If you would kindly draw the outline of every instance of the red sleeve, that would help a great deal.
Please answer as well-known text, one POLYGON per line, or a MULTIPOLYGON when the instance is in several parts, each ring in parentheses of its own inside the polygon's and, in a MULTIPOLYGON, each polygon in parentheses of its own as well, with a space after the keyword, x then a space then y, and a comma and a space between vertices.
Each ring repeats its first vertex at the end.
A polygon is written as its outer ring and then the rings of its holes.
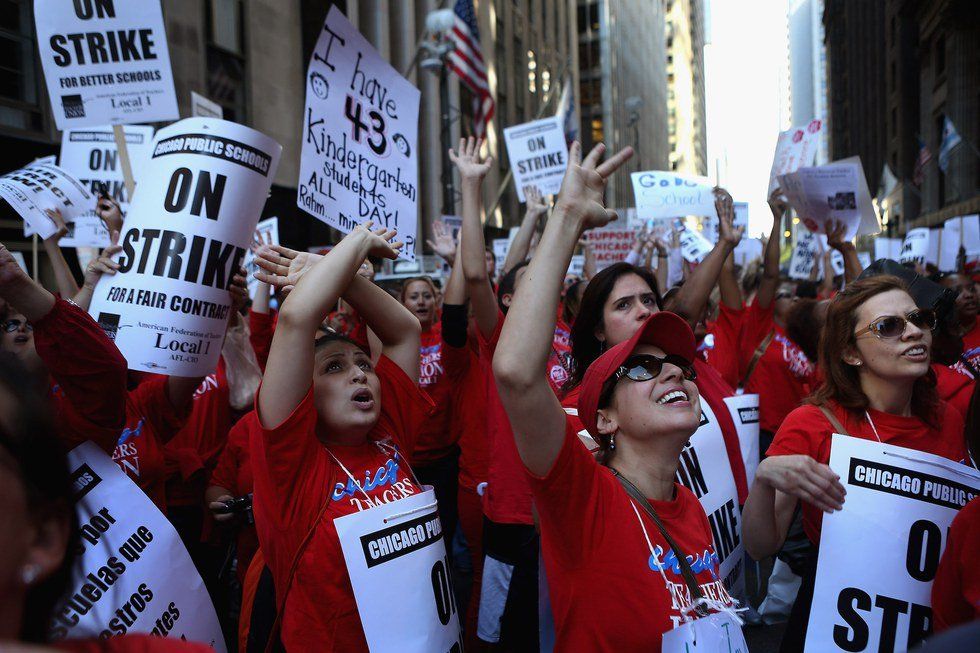
POLYGON ((460 382, 468 371, 471 358, 468 346, 458 347, 454 347, 443 340, 441 348, 441 359, 446 377, 454 383, 460 382))
POLYGON ((182 414, 176 411, 169 398, 167 388, 168 377, 161 376, 144 382, 128 393, 136 410, 151 424, 161 443, 165 444, 183 427, 189 414, 189 409, 182 414))
POLYGON ((266 314, 258 313, 249 309, 249 339, 261 369, 264 373, 270 351, 275 325, 275 318, 272 311, 266 314))
POLYGON ((377 363, 376 370, 381 386, 381 412, 376 430, 380 428, 382 433, 389 434, 409 457, 413 454, 420 427, 435 407, 430 398, 405 373, 402 369, 383 354, 377 363))
POLYGON ((807 455, 825 464, 828 460, 821 460, 819 443, 821 439, 829 439, 833 428, 817 406, 805 405, 795 409, 789 413, 780 426, 771 444, 766 453, 767 456, 786 455, 807 455))
POLYGON ((980 612, 980 603, 975 609, 970 601, 980 599, 980 572, 977 568, 975 557, 980 547, 980 498, 971 500, 955 517, 949 531, 947 547, 939 563, 932 587, 931 598, 935 633, 976 618, 980 612))
POLYGON ((213 653, 214 649, 204 644, 184 641, 180 639, 138 634, 129 634, 104 640, 98 639, 72 640, 65 640, 52 644, 57 650, 75 653, 213 653))
POLYGON ((708 361, 731 387, 737 387, 740 380, 739 371, 739 337, 745 311, 744 309, 734 310, 721 303, 717 320, 714 325, 713 333, 714 337, 714 347, 708 357, 708 361))
POLYGON ((546 475, 538 476, 527 472, 534 497, 534 502, 543 528, 562 540, 562 546, 549 548, 561 557, 560 564, 567 566, 578 565, 591 551, 584 550, 587 544, 601 541, 599 534, 604 522, 600 492, 604 480, 599 475, 607 473, 580 442, 574 426, 566 419, 564 442, 556 460, 546 475))
POLYGON ((488 337, 484 337, 479 328, 475 329, 477 336, 480 357, 487 361, 491 361, 501 333, 505 317, 503 313, 498 308, 498 317, 496 325, 492 334, 488 337))
POLYGON ((110 429, 117 435, 126 423, 126 405, 125 401, 127 364, 120 352, 94 320, 77 306, 59 298, 50 312, 39 320, 34 322, 36 351, 47 367, 49 372, 60 388, 77 419, 87 422, 99 428, 110 429))
POLYGON ((237 494, 236 484, 240 455, 240 446, 248 446, 247 439, 246 419, 242 418, 231 428, 226 445, 219 456, 215 467, 211 474, 209 484, 225 488, 237 494))

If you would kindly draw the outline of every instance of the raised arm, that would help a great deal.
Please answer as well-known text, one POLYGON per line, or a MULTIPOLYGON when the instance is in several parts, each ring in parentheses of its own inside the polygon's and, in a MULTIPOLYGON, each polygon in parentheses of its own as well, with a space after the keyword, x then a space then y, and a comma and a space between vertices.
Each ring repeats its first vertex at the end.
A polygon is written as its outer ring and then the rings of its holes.
POLYGON ((526 206, 524 216, 517 233, 510 246, 501 271, 501 277, 517 265, 527 259, 531 246, 532 239, 540 217, 547 212, 548 207, 537 186, 530 186, 525 190, 526 206))
POLYGON ((782 227, 782 220, 788 204, 779 196, 779 188, 770 195, 769 203, 773 216, 773 226, 764 253, 764 265, 763 276, 757 292, 755 301, 759 307, 765 309, 772 305, 780 281, 779 262, 779 243, 782 227))
POLYGON ((554 213, 546 226, 538 251, 516 293, 500 336, 493 362, 493 369, 501 399, 512 424, 519 454, 527 468, 534 474, 543 475, 550 469, 562 446, 565 430, 565 415, 547 380, 546 367, 551 349, 562 283, 574 249, 583 230, 604 225, 617 216, 603 206, 603 195, 608 177, 633 154, 629 147, 603 163, 599 163, 605 148, 598 144, 583 161, 580 143, 574 142, 570 150, 568 166, 554 213))
POLYGON ((290 258, 280 253, 292 251, 278 246, 270 249, 277 255, 256 259, 263 270, 256 278, 274 285, 295 285, 281 309, 257 403, 262 425, 268 428, 277 426, 285 420, 308 392, 313 376, 314 354, 314 338, 317 328, 350 284, 362 262, 370 254, 396 259, 400 243, 390 243, 395 233, 384 229, 370 230, 371 222, 355 228, 327 255, 317 260, 296 255, 290 258))
POLYGON ((103 274, 114 275, 119 268, 119 264, 112 258, 123 249, 118 245, 119 231, 113 231, 110 235, 110 246, 106 248, 97 256, 90 261, 84 274, 82 287, 74 295, 73 302, 83 310, 87 311, 91 303, 95 287, 103 274))
POLYGON ((717 242, 712 250, 694 270, 677 293, 673 301, 666 308, 685 318, 693 329, 701 319, 710 294, 718 280, 724 264, 741 239, 743 228, 734 228, 734 214, 732 196, 722 189, 717 189, 715 204, 719 219, 719 232, 717 242))
POLYGON ((480 219, 480 202, 482 183, 491 166, 492 158, 484 159, 480 153, 482 142, 472 138, 460 140, 458 153, 450 149, 449 156, 460 172, 462 191, 462 213, 461 246, 462 266, 467 293, 471 300, 476 324, 484 337, 490 337, 496 328, 499 311, 491 282, 487 274, 485 262, 485 245, 483 229, 480 219))
POLYGON ((55 209, 45 211, 58 228, 55 233, 43 240, 43 246, 51 262, 54 271, 58 293, 65 298, 73 297, 78 291, 78 286, 59 245, 60 239, 67 234, 67 227, 59 211, 55 209))
POLYGON ((421 327, 417 318, 401 303, 390 294, 372 282, 360 275, 355 275, 342 296, 358 313, 364 320, 366 324, 380 341, 383 354, 397 364, 413 381, 418 382, 420 358, 419 353, 421 327))
POLYGON ((844 275, 846 284, 855 280, 862 273, 862 267, 853 241, 847 241, 844 239, 845 227, 845 223, 834 221, 833 226, 829 221, 826 225, 826 232, 829 247, 840 252, 843 257, 845 270, 844 275))

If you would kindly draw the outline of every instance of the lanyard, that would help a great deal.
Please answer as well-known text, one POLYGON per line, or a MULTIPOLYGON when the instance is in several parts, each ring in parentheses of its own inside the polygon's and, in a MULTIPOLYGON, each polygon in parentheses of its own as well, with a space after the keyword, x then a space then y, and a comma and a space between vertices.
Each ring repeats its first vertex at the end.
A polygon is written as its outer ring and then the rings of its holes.
POLYGON ((875 436, 876 440, 880 443, 882 443, 882 441, 877 430, 873 421, 870 416, 869 412, 865 409, 865 415, 868 422, 875 436))

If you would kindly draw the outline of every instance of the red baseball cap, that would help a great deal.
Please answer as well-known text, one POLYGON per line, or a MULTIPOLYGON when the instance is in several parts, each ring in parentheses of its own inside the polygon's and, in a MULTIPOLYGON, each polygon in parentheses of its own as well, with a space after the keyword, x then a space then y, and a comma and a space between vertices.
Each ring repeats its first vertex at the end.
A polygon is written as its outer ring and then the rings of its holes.
POLYGON ((594 438, 598 438, 597 421, 597 412, 603 387, 607 380, 614 375, 640 344, 647 344, 657 346, 667 354, 677 355, 693 363, 696 352, 696 342, 692 329, 684 319, 672 312, 659 312, 650 316, 630 339, 611 348, 604 353, 589 366, 581 383, 578 404, 578 416, 587 430, 594 438))

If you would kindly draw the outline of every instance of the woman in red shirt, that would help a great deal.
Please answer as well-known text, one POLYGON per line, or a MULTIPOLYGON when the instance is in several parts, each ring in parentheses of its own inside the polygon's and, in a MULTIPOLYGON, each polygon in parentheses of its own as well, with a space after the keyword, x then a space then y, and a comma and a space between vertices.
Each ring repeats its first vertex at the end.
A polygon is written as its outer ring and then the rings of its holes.
POLYGON ((980 548, 980 498, 975 498, 960 510, 950 526, 946 548, 937 569, 931 593, 932 613, 935 632, 940 632, 960 624, 980 619, 980 567, 975 559, 980 548))
POLYGON ((395 233, 384 229, 371 231, 368 223, 355 228, 331 252, 300 272, 298 258, 257 262, 269 273, 256 276, 275 285, 296 285, 282 306, 256 408, 261 429, 252 434, 250 449, 254 483, 253 507, 261 549, 274 580, 281 621, 280 639, 287 651, 367 651, 367 643, 335 525, 334 519, 420 493, 406 462, 413 452, 418 431, 432 404, 418 388, 420 327, 416 318, 385 291, 355 273, 368 254, 395 259, 401 244, 389 242, 395 233), (329 334, 313 340, 318 327, 341 296, 362 316, 384 347, 376 366, 368 353, 345 337, 329 334))
POLYGON ((783 543, 797 503, 802 501, 803 527, 814 549, 807 562, 803 583, 793 609, 782 650, 802 649, 812 595, 822 514, 843 508, 844 488, 828 465, 832 435, 836 432, 918 450, 961 462, 966 456, 962 419, 954 408, 938 400, 934 378, 929 365, 935 314, 929 309, 918 309, 902 281, 894 277, 878 276, 852 282, 830 302, 820 345, 820 363, 825 380, 808 404, 793 410, 782 423, 764 461, 760 465, 743 511, 745 548, 756 560, 776 553, 783 543), (829 410, 838 427, 823 411, 829 410))
POLYGON ((421 326, 419 385, 428 395, 436 408, 423 424, 411 459, 420 483, 433 486, 439 505, 439 512, 448 547, 456 531, 459 463, 458 431, 454 430, 452 421, 454 388, 462 381, 469 358, 468 350, 458 344, 461 338, 465 344, 466 317, 465 308, 465 293, 460 270, 454 264, 443 299, 449 314, 438 315, 438 292, 432 280, 426 276, 408 279, 403 284, 400 296, 401 302, 418 320, 421 326), (443 333, 447 329, 453 333, 443 333))
POLYGON ((691 328, 671 312, 654 314, 629 337, 600 355, 585 374, 580 389, 578 412, 589 434, 600 442, 602 465, 582 447, 560 404, 541 374, 550 350, 563 275, 582 230, 606 224, 615 215, 601 205, 606 178, 632 154, 628 148, 600 165, 601 144, 582 162, 579 143, 574 143, 557 205, 503 327, 493 366, 502 401, 513 426, 518 452, 529 476, 540 524, 542 546, 557 631, 556 651, 659 651, 663 635, 691 613, 690 596, 703 595, 722 605, 729 597, 717 575, 718 568, 707 518, 692 492, 674 482, 681 451, 700 423, 701 410, 693 365, 695 342, 691 328), (669 541, 647 512, 658 512, 669 541))

